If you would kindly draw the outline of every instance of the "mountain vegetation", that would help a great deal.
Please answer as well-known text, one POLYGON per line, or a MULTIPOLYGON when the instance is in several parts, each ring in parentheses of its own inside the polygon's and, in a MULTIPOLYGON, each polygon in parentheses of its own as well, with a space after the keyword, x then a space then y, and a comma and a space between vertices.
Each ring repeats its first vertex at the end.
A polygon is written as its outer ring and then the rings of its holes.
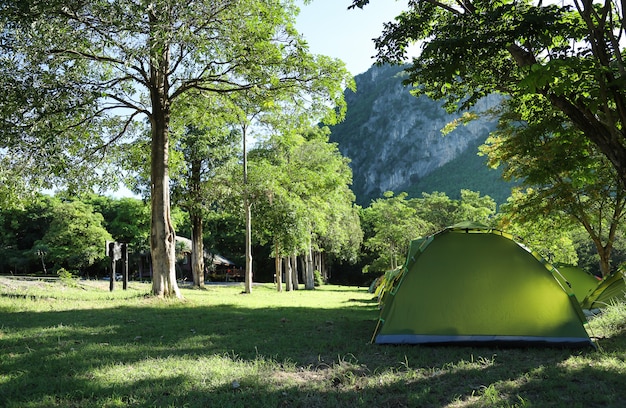
MULTIPOLYGON (((374 40, 378 63, 400 64, 407 60, 407 45, 419 43, 421 52, 408 68, 407 83, 415 85, 415 93, 444 101, 447 111, 452 112, 473 107, 487 95, 497 92, 515 100, 547 103, 567 118, 568 124, 574 127, 604 155, 615 170, 622 184, 626 186, 626 111, 624 44, 626 8, 619 2, 570 1, 546 4, 542 1, 462 2, 451 4, 434 0, 410 2, 403 14, 384 26, 381 36, 374 40)), ((370 0, 354 0, 350 8, 365 8, 370 0)))
MULTIPOLYGON (((460 189, 469 189, 494 198, 497 203, 503 203, 510 194, 512 183, 501 179, 501 171, 488 168, 485 158, 478 155, 478 148, 496 127, 495 120, 484 118, 457 127, 448 134, 443 132, 447 125, 462 118, 460 114, 450 114, 437 102, 425 96, 415 97, 403 83, 406 77, 403 66, 373 66, 366 72, 355 77, 357 92, 348 90, 344 93, 348 108, 345 120, 331 128, 331 140, 337 143, 341 152, 350 159, 353 172, 353 190, 360 205, 368 205, 372 200, 382 197, 385 191, 406 192, 413 197, 420 197, 422 193, 443 192, 453 198, 460 198, 460 189)), ((490 96, 483 99, 478 108, 484 112, 499 103, 498 96, 490 96)))

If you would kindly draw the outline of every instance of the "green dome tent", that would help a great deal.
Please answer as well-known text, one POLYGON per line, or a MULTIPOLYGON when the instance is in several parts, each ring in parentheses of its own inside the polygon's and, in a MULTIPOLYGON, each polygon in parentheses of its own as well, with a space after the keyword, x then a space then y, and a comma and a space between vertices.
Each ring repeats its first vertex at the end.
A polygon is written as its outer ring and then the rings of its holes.
POLYGON ((573 293, 560 285, 553 275, 557 271, 538 256, 513 240, 511 236, 478 224, 461 223, 412 244, 401 276, 386 297, 373 339, 378 344, 466 343, 485 342, 508 343, 538 343, 584 345, 593 345, 583 325, 586 319, 573 293))
POLYGON ((605 307, 612 302, 619 300, 624 301, 626 296, 626 282, 624 278, 624 269, 620 268, 619 270, 608 276, 598 283, 597 286, 581 303, 582 309, 600 309, 605 307))
POLYGON ((554 275, 563 286, 569 286, 580 303, 593 291, 597 288, 600 281, 595 277, 581 268, 573 265, 561 264, 556 264, 554 265, 559 273, 554 275))

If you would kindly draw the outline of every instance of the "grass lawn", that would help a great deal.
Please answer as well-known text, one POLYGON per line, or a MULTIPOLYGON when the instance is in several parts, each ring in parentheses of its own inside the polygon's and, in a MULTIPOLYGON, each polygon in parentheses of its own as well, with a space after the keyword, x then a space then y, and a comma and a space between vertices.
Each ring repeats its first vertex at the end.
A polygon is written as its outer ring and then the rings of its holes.
POLYGON ((0 407, 383 407, 626 407, 626 305, 614 306, 588 326, 599 339, 599 349, 402 346, 384 346, 369 344, 378 316, 377 305, 365 288, 326 286, 314 290, 277 293, 271 285, 255 285, 252 295, 241 294, 243 286, 210 286, 205 290, 182 289, 185 300, 159 300, 146 296, 150 285, 130 282, 129 290, 109 292, 107 282, 81 281, 69 286, 62 283, 26 282, 0 277, 0 407))

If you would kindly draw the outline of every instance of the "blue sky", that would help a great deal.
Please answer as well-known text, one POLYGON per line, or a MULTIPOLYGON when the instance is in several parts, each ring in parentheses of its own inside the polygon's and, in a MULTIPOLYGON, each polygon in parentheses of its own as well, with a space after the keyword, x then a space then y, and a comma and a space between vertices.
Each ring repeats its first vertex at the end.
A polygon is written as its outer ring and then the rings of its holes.
POLYGON ((368 70, 375 61, 371 57, 377 54, 372 39, 379 37, 382 32, 384 22, 393 21, 394 17, 407 8, 406 1, 386 0, 371 0, 370 4, 363 9, 346 10, 352 0, 312 0, 310 4, 305 5, 299 0, 297 2, 301 10, 296 25, 300 33, 308 41, 311 53, 326 55, 343 60, 351 74, 357 75, 368 70))

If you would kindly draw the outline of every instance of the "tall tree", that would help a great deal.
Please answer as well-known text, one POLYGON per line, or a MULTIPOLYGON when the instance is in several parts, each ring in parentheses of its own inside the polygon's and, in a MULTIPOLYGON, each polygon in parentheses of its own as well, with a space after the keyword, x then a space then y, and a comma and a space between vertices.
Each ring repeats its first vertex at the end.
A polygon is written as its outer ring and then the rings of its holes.
MULTIPOLYGON (((345 117, 346 105, 343 95, 344 88, 354 89, 354 80, 340 63, 323 57, 320 62, 327 67, 325 76, 311 82, 309 86, 289 87, 269 90, 256 88, 240 93, 232 101, 236 106, 237 126, 241 133, 243 150, 243 158, 242 162, 243 172, 242 198, 245 220, 245 248, 246 256, 245 293, 252 292, 252 208, 254 201, 272 189, 266 186, 272 183, 271 166, 256 166, 257 174, 251 175, 257 180, 251 184, 248 166, 248 139, 256 137, 258 141, 266 140, 269 136, 273 143, 288 145, 285 141, 294 134, 298 135, 304 129, 309 129, 317 123, 334 124, 345 117)), ((273 152, 285 153, 284 149, 277 149, 273 152)), ((278 179, 273 179, 275 186, 278 179)), ((289 179, 282 182, 289 184, 289 179)))
MULTIPOLYGON (((571 0, 559 3, 527 0, 469 1, 447 2, 435 0, 410 0, 408 10, 386 25, 382 34, 375 42, 378 50, 377 58, 380 63, 404 63, 409 43, 418 42, 421 46, 421 54, 413 59, 408 81, 417 85, 416 92, 426 94, 436 99, 445 99, 450 110, 472 106, 481 96, 496 92, 516 97, 526 95, 543 97, 566 117, 612 163, 622 184, 626 187, 626 71, 623 58, 626 8, 623 2, 608 0, 602 2, 571 0)), ((351 7, 364 7, 370 0, 353 0, 351 7)))
POLYGON ((379 260, 384 260, 386 265, 380 265, 380 261, 369 268, 370 272, 376 268, 380 272, 396 268, 403 263, 411 240, 416 239, 426 234, 433 227, 430 223, 419 216, 415 208, 411 205, 406 193, 401 193, 396 196, 391 192, 386 192, 383 197, 372 202, 370 206, 363 210, 363 222, 373 233, 365 240, 365 246, 379 253, 379 260))
POLYGON ((227 98, 205 98, 203 109, 189 107, 183 116, 186 121, 195 125, 185 125, 181 135, 176 138, 175 148, 182 153, 181 169, 175 177, 172 194, 175 202, 188 212, 190 221, 192 246, 191 263, 193 275, 193 284, 197 287, 204 287, 204 255, 204 221, 206 213, 214 208, 217 202, 229 195, 230 185, 228 178, 229 170, 237 165, 239 136, 232 129, 233 117, 230 113, 232 109, 227 98), (201 114, 189 115, 190 112, 201 110, 201 114))
MULTIPOLYGON (((350 218, 346 213, 346 208, 353 209, 354 195, 348 190, 352 177, 346 159, 342 157, 335 144, 329 144, 326 129, 314 128, 309 130, 278 135, 265 143, 263 148, 255 152, 254 170, 250 175, 255 178, 254 185, 259 187, 259 198, 265 198, 258 201, 257 223, 264 234, 263 238, 274 244, 277 269, 277 283, 281 284, 279 267, 281 258, 291 258, 295 255, 304 255, 308 264, 304 271, 306 289, 314 289, 312 261, 312 253, 322 251, 321 243, 332 241, 328 237, 341 221, 356 221, 356 217, 350 218)), ((339 235, 334 238, 336 247, 347 247, 351 242, 358 246, 360 242, 358 233, 353 236, 339 235), (337 242, 343 236, 343 242, 337 242)), ((353 231, 361 228, 347 226, 347 229, 353 231)))
POLYGON ((306 85, 321 78, 335 77, 337 62, 309 55, 305 42, 294 29, 295 5, 289 0, 209 0, 186 3, 173 0, 59 1, 44 1, 2 2, 3 71, 9 76, 3 82, 25 92, 7 91, 10 103, 2 105, 3 124, 19 124, 14 140, 27 135, 36 139, 31 147, 41 154, 52 152, 61 170, 71 162, 72 156, 84 156, 96 152, 104 153, 138 124, 137 118, 146 117, 150 127, 151 247, 153 275, 152 293, 158 296, 181 296, 175 278, 175 233, 171 218, 169 181, 170 124, 176 103, 184 96, 234 92, 255 87, 270 89, 306 85))

